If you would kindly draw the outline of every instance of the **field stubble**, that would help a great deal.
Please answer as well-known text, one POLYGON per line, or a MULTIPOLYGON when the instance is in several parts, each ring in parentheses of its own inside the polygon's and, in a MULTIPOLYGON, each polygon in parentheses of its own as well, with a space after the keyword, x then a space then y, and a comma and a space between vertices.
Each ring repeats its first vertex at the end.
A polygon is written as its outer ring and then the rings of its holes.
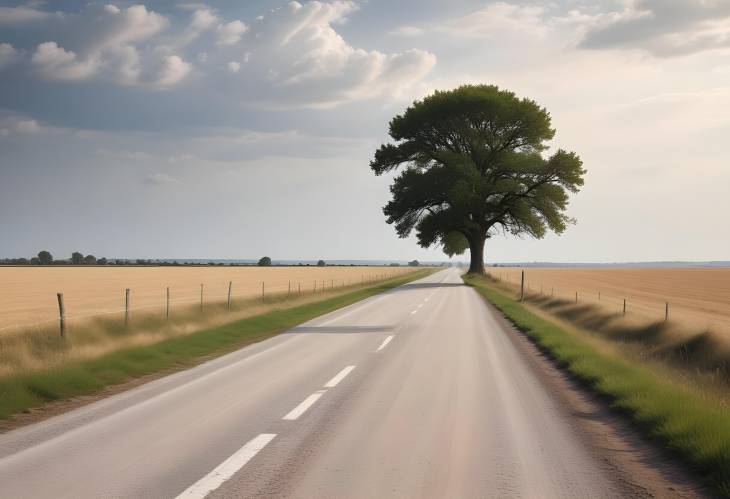
POLYGON ((390 277, 401 276, 413 270, 408 268, 348 267, 302 268, 227 268, 207 267, 185 268, 0 268, 5 286, 0 294, 0 315, 5 323, 16 321, 14 326, 0 330, 0 377, 59 366, 72 361, 95 358, 124 348, 154 344, 163 340, 257 315, 279 308, 306 304, 367 286, 390 277), (60 338, 56 290, 63 290, 66 301, 66 338, 60 338), (124 287, 131 288, 132 303, 129 324, 124 323, 124 287), (171 304, 170 317, 166 317, 165 308, 166 290, 169 285, 175 299, 171 304), (229 311, 227 295, 229 281, 233 282, 231 306, 229 311), (200 306, 200 282, 204 283, 203 307, 200 306), (39 321, 36 312, 42 317, 55 314, 55 318, 39 321), (265 283, 265 298, 262 297, 262 282, 265 283))

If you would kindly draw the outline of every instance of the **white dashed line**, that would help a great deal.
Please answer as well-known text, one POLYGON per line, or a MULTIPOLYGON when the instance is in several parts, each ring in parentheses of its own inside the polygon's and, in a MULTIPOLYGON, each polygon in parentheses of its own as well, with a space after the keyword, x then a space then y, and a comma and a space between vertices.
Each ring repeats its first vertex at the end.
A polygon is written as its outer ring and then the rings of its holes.
POLYGON ((344 368, 335 376, 327 382, 324 386, 326 388, 333 388, 343 380, 353 369, 357 366, 351 365, 344 368))
POLYGON ((217 467, 204 477, 177 496, 177 499, 192 499, 203 498, 218 488, 246 464, 261 450, 276 437, 276 434, 260 434, 246 444, 217 467))
POLYGON ((324 390, 319 390, 308 397, 303 401, 296 407, 281 419, 288 420, 295 420, 298 418, 312 406, 325 392, 324 390))
POLYGON ((411 312, 412 315, 417 313, 417 310, 415 310, 411 312))
POLYGON ((386 338, 383 341, 376 351, 380 351, 384 349, 390 342, 393 338, 393 335, 391 335, 386 338))

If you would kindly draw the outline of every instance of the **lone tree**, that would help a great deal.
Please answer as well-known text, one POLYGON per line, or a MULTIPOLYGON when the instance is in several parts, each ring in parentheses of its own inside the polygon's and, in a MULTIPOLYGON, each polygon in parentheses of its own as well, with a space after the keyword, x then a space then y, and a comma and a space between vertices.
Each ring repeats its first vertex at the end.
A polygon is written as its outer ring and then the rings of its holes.
POLYGON ((258 266, 270 266, 272 265, 272 261, 270 257, 266 256, 263 256, 258 262, 258 266))
POLYGON ((325 261, 320 259, 319 261, 318 259, 317 266, 326 266, 326 262, 325 261))
POLYGON ((376 176, 404 167, 391 186, 392 199, 383 209, 389 224, 394 224, 399 237, 405 238, 415 229, 420 247, 441 245, 447 255, 461 254, 468 248, 471 254, 470 273, 484 273, 484 248, 486 240, 499 232, 543 238, 548 229, 560 235, 573 220, 564 214, 569 192, 576 193, 583 184, 584 170, 580 159, 575 153, 558 150, 546 158, 542 154, 548 147, 544 144, 555 136, 549 113, 532 100, 518 98, 514 93, 489 85, 466 85, 450 91, 440 91, 414 104, 390 122, 389 134, 396 144, 382 144, 370 165, 376 176))
POLYGON ((53 262, 53 258, 50 252, 45 250, 39 252, 37 256, 38 260, 38 263, 42 265, 49 265, 53 262))

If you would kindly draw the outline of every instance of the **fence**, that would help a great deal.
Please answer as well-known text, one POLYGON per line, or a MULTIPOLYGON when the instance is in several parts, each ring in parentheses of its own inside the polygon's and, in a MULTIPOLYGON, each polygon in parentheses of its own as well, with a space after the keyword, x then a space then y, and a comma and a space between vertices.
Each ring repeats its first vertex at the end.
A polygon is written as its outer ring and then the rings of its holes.
MULTIPOLYGON (((213 282, 202 282, 197 285, 188 284, 176 287, 167 285, 157 286, 156 294, 148 285, 140 287, 145 289, 137 294, 134 286, 121 289, 117 292, 118 306, 97 307, 83 304, 77 293, 71 295, 76 299, 70 304, 69 294, 61 290, 52 294, 57 305, 56 316, 39 321, 29 321, 6 325, 0 329, 0 333, 10 330, 23 330, 27 328, 49 327, 58 322, 58 332, 62 337, 66 334, 69 320, 93 319, 117 315, 128 325, 136 312, 159 310, 166 320, 170 319, 178 308, 199 305, 201 313, 209 307, 217 307, 230 312, 238 302, 257 300, 263 302, 323 293, 369 285, 403 275, 413 270, 408 268, 374 269, 360 272, 356 269, 341 269, 340 273, 347 271, 346 275, 331 276, 319 275, 309 279, 273 279, 257 281, 229 279, 222 284, 218 278, 213 282)), ((48 316, 51 309, 47 304, 43 309, 48 316)))
POLYGON ((615 270, 563 269, 540 269, 490 268, 486 271, 492 278, 514 289, 522 300, 525 296, 551 298, 569 303, 595 306, 606 312, 614 312, 631 318, 649 321, 671 320, 684 323, 689 326, 726 332, 730 333, 730 269, 669 269, 643 269, 635 271, 633 276, 631 269, 620 269, 623 274, 615 270), (626 279, 625 289, 620 287, 620 279, 623 275, 632 279, 626 279), (709 278, 714 283, 711 289, 702 283, 709 278), (581 275, 571 283, 570 272, 581 275), (601 277, 611 276, 610 282, 604 282, 601 277), (672 275, 673 271, 681 275, 672 275))

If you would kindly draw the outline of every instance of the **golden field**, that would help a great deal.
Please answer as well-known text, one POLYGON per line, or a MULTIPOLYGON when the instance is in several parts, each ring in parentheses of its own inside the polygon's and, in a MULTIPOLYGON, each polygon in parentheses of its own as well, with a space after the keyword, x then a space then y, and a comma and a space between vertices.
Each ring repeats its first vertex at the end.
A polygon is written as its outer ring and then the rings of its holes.
POLYGON ((58 320, 58 306, 56 293, 63 292, 67 318, 71 320, 99 316, 121 314, 124 308, 126 287, 130 289, 130 307, 132 311, 164 309, 166 301, 166 287, 170 287, 172 312, 177 307, 189 306, 200 302, 200 287, 203 283, 203 298, 205 303, 221 302, 227 300, 228 284, 232 280, 232 300, 261 297, 263 282, 266 294, 287 293, 291 282, 292 292, 312 293, 316 284, 317 290, 370 281, 403 274, 414 270, 408 267, 227 267, 197 266, 183 267, 147 267, 79 266, 75 267, 0 267, 0 332, 37 325, 58 320))
MULTIPOLYGON (((577 291, 579 304, 595 305, 608 312, 622 312, 623 300, 627 299, 627 317, 653 321, 665 319, 665 304, 669 302, 671 322, 680 322, 689 326, 730 334, 730 268, 647 268, 643 269, 607 268, 525 268, 526 293, 547 295, 554 294, 555 298, 574 301, 577 291)), ((515 287, 519 286, 521 268, 489 267, 486 273, 515 287)))

